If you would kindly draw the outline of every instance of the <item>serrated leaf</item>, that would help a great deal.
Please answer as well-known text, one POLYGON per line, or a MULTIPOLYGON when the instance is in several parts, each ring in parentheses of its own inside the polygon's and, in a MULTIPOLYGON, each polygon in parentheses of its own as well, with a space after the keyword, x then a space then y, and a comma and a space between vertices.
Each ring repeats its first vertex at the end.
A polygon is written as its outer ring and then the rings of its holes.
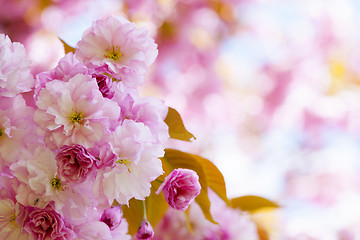
POLYGON ((206 219, 213 223, 218 224, 213 218, 210 211, 210 205, 211 205, 210 201, 208 197, 207 188, 202 188, 201 192, 200 193, 195 199, 195 200, 199 205, 206 219))
POLYGON ((263 208, 279 208, 280 206, 274 202, 271 201, 262 197, 247 195, 249 196, 244 196, 236 198, 230 200, 230 205, 234 208, 238 208, 244 211, 253 212, 263 208))
POLYGON ((229 204, 229 200, 228 200, 226 192, 226 188, 224 178, 222 174, 216 166, 210 161, 197 155, 192 155, 202 166, 206 176, 208 186, 226 203, 229 204))
POLYGON ((123 217, 126 218, 128 225, 128 232, 131 236, 132 235, 136 234, 140 225, 140 224, 143 219, 143 204, 141 200, 137 200, 133 198, 129 200, 129 206, 125 205, 126 204, 122 205, 122 207, 123 217))
POLYGON ((59 39, 62 43, 64 45, 64 49, 65 53, 66 54, 70 52, 75 53, 75 50, 77 50, 73 47, 72 47, 65 42, 65 41, 60 38, 59 39))
POLYGON ((171 138, 186 141, 190 141, 194 139, 196 139, 193 134, 187 131, 180 115, 176 110, 170 107, 169 106, 167 115, 164 121, 168 125, 169 129, 169 134, 171 138))
POLYGON ((210 208, 210 202, 208 196, 207 190, 208 186, 206 175, 204 170, 202 166, 196 159, 192 154, 187 153, 172 149, 165 149, 165 154, 161 161, 168 165, 171 170, 178 168, 184 168, 193 170, 198 173, 199 178, 199 182, 201 186, 201 190, 199 195, 194 199, 199 205, 202 210, 205 217, 211 222, 216 223, 211 215, 210 208))

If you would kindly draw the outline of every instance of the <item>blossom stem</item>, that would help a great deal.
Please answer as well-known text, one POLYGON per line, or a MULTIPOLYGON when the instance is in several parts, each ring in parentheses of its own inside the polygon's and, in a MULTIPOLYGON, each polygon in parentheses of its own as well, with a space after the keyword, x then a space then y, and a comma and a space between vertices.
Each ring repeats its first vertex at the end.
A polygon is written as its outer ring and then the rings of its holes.
POLYGON ((146 220, 147 219, 146 212, 146 207, 145 200, 142 201, 143 205, 143 220, 146 220))
POLYGON ((158 180, 160 179, 155 179, 157 182, 162 183, 165 181, 158 180))

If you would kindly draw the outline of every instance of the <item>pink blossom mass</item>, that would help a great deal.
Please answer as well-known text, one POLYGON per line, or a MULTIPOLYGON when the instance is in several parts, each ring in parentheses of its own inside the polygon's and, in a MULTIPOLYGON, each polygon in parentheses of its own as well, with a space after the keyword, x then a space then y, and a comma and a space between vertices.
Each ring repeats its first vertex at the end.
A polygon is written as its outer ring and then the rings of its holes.
POLYGON ((360 119, 360 29, 360 0, 313 1, 259 0, 90 0, 0 0, 0 240, 134 240, 138 239, 177 240, 360 240, 360 234, 360 119))

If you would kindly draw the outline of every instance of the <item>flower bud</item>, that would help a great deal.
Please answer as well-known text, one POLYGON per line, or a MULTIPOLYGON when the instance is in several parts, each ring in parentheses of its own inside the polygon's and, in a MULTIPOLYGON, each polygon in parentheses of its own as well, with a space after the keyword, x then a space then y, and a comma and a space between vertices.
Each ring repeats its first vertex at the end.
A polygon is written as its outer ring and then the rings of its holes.
POLYGON ((122 220, 122 216, 123 216, 120 206, 115 206, 108 209, 104 210, 100 220, 101 221, 108 225, 111 231, 112 230, 116 229, 120 224, 122 220))
POLYGON ((147 220, 143 220, 140 226, 136 235, 136 238, 139 239, 151 239, 154 235, 154 231, 151 225, 147 220))
POLYGON ((174 170, 166 177, 164 182, 160 186, 156 193, 159 194, 162 190, 166 200, 171 207, 177 210, 185 211, 188 207, 194 200, 197 195, 199 195, 201 188, 201 186, 199 182, 199 178, 196 172, 192 170, 188 169, 183 169, 179 168, 174 170))

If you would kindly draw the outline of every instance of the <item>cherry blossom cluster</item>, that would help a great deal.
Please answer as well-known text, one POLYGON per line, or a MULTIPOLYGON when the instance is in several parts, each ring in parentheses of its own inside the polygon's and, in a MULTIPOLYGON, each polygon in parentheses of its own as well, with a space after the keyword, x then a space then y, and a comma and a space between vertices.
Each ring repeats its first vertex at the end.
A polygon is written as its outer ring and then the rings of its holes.
MULTIPOLYGON (((4 34, 0 34, 0 215, 0 235, 5 239, 129 239, 126 220, 122 218, 121 208, 116 204, 127 204, 132 197, 143 201, 150 193, 151 182, 163 173, 161 158, 164 154, 164 144, 169 137, 168 128, 164 121, 168 108, 160 101, 151 97, 140 98, 137 87, 143 83, 146 72, 157 56, 157 46, 144 29, 140 29, 123 17, 108 17, 96 21, 85 31, 74 52, 67 53, 54 69, 32 76, 23 44, 13 42, 4 34)), ((199 193, 200 184, 194 194, 199 193)))

